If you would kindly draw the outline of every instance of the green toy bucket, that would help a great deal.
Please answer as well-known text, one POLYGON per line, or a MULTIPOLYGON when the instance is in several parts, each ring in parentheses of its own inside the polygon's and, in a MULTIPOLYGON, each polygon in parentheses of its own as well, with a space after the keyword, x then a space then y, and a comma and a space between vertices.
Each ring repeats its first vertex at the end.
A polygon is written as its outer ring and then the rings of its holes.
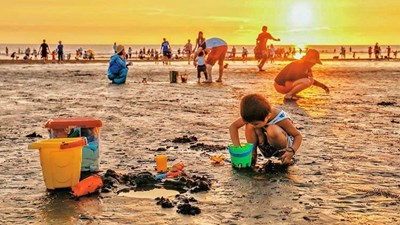
POLYGON ((251 167, 253 144, 251 143, 244 143, 246 144, 241 144, 241 146, 236 146, 232 144, 231 143, 228 147, 231 158, 232 167, 241 168, 251 167))

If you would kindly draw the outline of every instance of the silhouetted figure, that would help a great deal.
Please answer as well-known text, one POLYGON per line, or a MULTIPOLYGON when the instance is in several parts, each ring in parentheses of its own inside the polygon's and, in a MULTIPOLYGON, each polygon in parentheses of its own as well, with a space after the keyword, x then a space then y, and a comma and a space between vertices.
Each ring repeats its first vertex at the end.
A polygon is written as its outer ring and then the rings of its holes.
POLYGON ((274 40, 275 41, 280 41, 280 39, 278 38, 274 38, 271 34, 267 32, 268 28, 267 26, 263 26, 262 28, 262 32, 259 34, 256 40, 256 45, 255 52, 257 48, 257 51, 261 53, 261 61, 258 65, 259 71, 264 71, 263 68, 264 65, 268 57, 267 45, 267 41, 270 39, 274 40))

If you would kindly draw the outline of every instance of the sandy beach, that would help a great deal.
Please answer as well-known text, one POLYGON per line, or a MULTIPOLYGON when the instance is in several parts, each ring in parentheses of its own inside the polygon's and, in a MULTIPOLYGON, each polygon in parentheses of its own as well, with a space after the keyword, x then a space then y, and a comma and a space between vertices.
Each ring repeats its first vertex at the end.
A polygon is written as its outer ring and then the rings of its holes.
MULTIPOLYGON (((311 88, 301 93, 302 98, 296 102, 283 102, 283 97, 273 89, 273 78, 289 61, 279 61, 273 64, 268 64, 265 72, 258 73, 255 63, 230 62, 223 78, 224 83, 196 84, 195 68, 184 62, 175 62, 170 66, 156 65, 151 62, 135 62, 129 72, 127 84, 118 86, 110 84, 106 74, 108 64, 104 62, 80 64, 18 64, 0 63, 0 171, 0 220, 2 224, 400 224, 400 147, 399 143, 400 127, 400 71, 398 62, 376 61, 327 61, 313 68, 314 76, 330 87, 332 93, 326 96, 321 89, 311 88), (209 174, 212 179, 212 189, 206 193, 192 194, 199 202, 202 213, 196 216, 184 216, 176 213, 174 209, 163 209, 152 199, 142 199, 111 195, 82 197, 79 201, 71 199, 68 193, 50 194, 44 185, 38 151, 26 149, 28 145, 38 139, 24 137, 33 132, 49 137, 43 125, 49 118, 82 116, 100 118, 104 124, 101 136, 101 170, 112 169, 124 173, 131 171, 149 171, 154 173, 156 149, 166 145, 178 146, 165 152, 174 162, 185 162, 188 172, 209 174), (302 146, 296 157, 296 163, 285 171, 261 173, 233 170, 231 166, 214 167, 210 165, 210 155, 229 154, 227 149, 215 152, 196 151, 189 148, 189 144, 166 143, 165 140, 186 135, 195 135, 200 143, 226 145, 230 143, 228 125, 239 116, 240 98, 249 93, 260 93, 268 97, 272 104, 287 111, 304 137, 302 146), (168 72, 172 70, 189 71, 189 83, 169 84, 168 72), (142 78, 147 78, 148 84, 141 84, 142 78)), ((214 68, 214 80, 218 71, 214 68)), ((244 142, 244 130, 240 133, 244 142)))

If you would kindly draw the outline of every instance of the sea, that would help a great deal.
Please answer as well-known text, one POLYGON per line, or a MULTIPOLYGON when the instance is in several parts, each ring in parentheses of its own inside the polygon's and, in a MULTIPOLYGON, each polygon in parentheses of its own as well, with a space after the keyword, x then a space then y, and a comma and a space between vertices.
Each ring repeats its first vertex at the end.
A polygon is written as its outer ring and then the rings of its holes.
MULTIPOLYGON (((298 57, 304 55, 306 49, 315 49, 319 51, 321 59, 331 59, 335 57, 341 57, 340 52, 341 47, 346 48, 346 58, 364 59, 369 58, 368 51, 368 46, 374 47, 374 43, 370 45, 308 45, 299 47, 295 45, 275 45, 275 49, 280 48, 284 48, 286 52, 290 48, 296 48, 296 56, 298 57)), ((77 49, 81 48, 85 51, 90 50, 94 51, 96 59, 105 59, 110 57, 113 53, 113 43, 109 44, 94 45, 86 44, 64 44, 64 53, 66 54, 70 53, 74 57, 77 49)), ((9 49, 9 55, 13 52, 20 52, 20 57, 24 55, 24 51, 29 47, 31 51, 34 49, 38 50, 41 43, 36 44, 0 44, 0 59, 6 59, 10 57, 5 55, 6 47, 9 49)), ((127 50, 130 46, 133 51, 133 57, 137 56, 141 49, 146 49, 144 50, 152 49, 160 51, 160 45, 151 45, 125 44, 127 50)), ((229 45, 228 54, 230 54, 232 47, 235 46, 237 50, 236 53, 237 57, 240 57, 242 52, 243 47, 247 49, 250 57, 254 56, 253 52, 255 45, 229 45)), ((171 45, 172 51, 175 55, 178 51, 178 49, 183 50, 184 43, 180 45, 171 45)), ((389 45, 380 45, 382 50, 382 55, 387 56, 387 48, 389 45)), ((392 52, 400 49, 400 45, 390 45, 392 52)), ((49 45, 51 52, 57 48, 57 44, 50 43, 49 45)), ((392 53, 391 57, 393 57, 392 53)))

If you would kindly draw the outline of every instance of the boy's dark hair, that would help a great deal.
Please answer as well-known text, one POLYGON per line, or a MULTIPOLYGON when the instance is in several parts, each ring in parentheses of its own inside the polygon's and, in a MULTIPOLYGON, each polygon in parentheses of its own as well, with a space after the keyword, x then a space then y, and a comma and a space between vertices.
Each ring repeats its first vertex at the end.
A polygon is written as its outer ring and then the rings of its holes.
POLYGON ((204 55, 204 51, 200 51, 202 52, 199 52, 198 56, 203 56, 204 55))
POLYGON ((264 121, 265 119, 271 111, 271 106, 267 99, 263 96, 258 94, 251 94, 243 97, 240 104, 240 112, 242 119, 246 122, 250 123, 256 121, 264 121))

